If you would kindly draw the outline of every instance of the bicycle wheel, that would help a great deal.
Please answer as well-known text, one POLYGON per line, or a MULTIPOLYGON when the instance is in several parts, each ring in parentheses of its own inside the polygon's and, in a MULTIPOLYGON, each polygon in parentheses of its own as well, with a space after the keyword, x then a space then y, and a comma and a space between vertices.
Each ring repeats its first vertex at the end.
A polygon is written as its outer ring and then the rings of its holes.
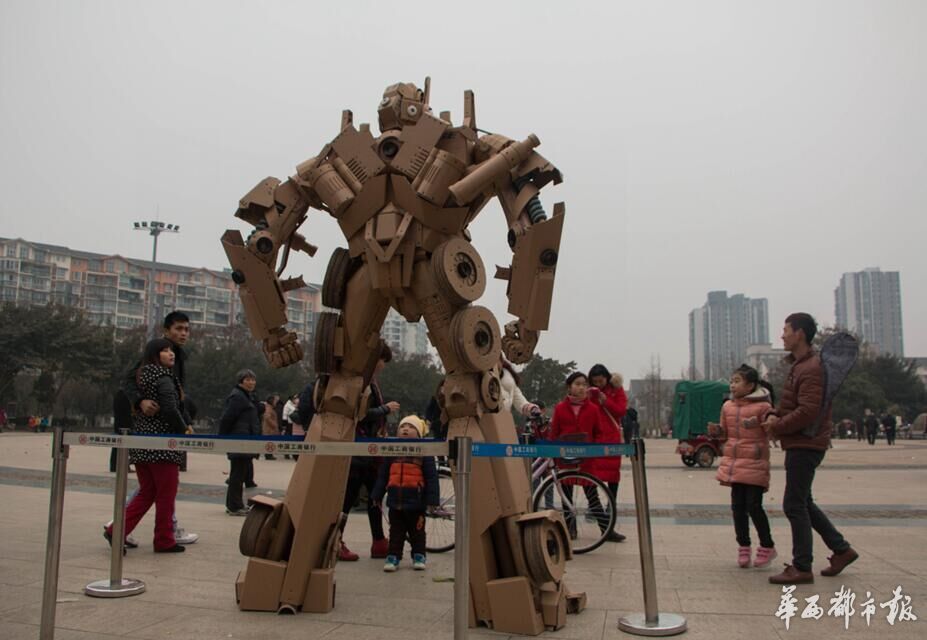
POLYGON ((591 551, 601 546, 614 526, 616 517, 615 501, 606 484, 596 477, 584 472, 576 471, 566 471, 555 475, 548 475, 534 493, 533 500, 533 507, 535 511, 554 509, 562 513, 571 539, 573 552, 579 554, 591 551))
POLYGON ((456 505, 454 485, 450 469, 443 467, 438 467, 439 491, 439 503, 434 513, 426 514, 426 550, 430 552, 439 553, 448 551, 454 548, 455 542, 455 519, 456 505))

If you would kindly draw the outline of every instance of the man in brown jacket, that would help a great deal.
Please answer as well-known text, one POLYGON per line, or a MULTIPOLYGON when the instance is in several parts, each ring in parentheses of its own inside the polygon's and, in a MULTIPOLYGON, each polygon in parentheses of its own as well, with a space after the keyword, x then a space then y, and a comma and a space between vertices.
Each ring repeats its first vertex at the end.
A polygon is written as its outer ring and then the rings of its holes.
POLYGON ((795 313, 786 318, 782 336, 784 348, 791 353, 786 359, 791 365, 777 410, 778 416, 771 416, 764 426, 771 435, 778 438, 785 453, 786 484, 782 507, 792 529, 793 561, 782 573, 768 578, 772 584, 793 584, 812 583, 813 538, 812 529, 817 532, 834 555, 829 558, 830 566, 821 571, 821 576, 836 576, 859 556, 813 501, 812 488, 815 471, 822 461, 831 439, 832 425, 829 406, 823 407, 825 379, 821 361, 811 345, 818 328, 814 320, 808 313, 795 313))

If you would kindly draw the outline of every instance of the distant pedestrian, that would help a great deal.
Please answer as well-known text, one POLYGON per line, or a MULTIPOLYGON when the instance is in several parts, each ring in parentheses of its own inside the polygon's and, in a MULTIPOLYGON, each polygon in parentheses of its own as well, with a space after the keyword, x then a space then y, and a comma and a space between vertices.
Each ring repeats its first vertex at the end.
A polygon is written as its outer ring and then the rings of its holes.
POLYGON ((884 413, 881 419, 881 422, 886 439, 888 445, 894 445, 896 436, 896 432, 897 422, 895 417, 889 413, 884 413))
POLYGON ((741 365, 731 376, 730 384, 731 398, 722 405, 719 424, 709 424, 709 434, 720 436, 725 441, 716 477, 721 484, 730 487, 732 512, 738 551, 737 563, 742 568, 754 567, 765 568, 777 557, 768 517, 763 507, 763 496, 770 484, 770 453, 769 440, 761 425, 773 411, 772 386, 760 379, 757 370, 747 365, 741 365), (752 555, 750 528, 751 519, 757 532, 759 543, 755 559, 752 555))
POLYGON ((879 431, 879 419, 867 408, 865 411, 865 416, 863 422, 865 429, 867 440, 869 445, 874 445, 879 431))
POLYGON ((783 572, 768 579, 772 584, 798 584, 813 583, 813 530, 819 534, 833 554, 829 559, 830 565, 821 571, 822 576, 836 576, 859 556, 812 499, 812 486, 816 469, 821 463, 830 444, 832 429, 830 406, 824 406, 824 368, 818 355, 811 346, 817 330, 816 322, 808 313, 796 313, 786 317, 782 337, 784 348, 791 353, 786 360, 791 364, 777 410, 778 416, 773 415, 763 424, 767 432, 778 438, 785 453, 786 482, 782 508, 792 528, 793 559, 783 572))
MULTIPOLYGON (((249 369, 243 369, 237 373, 235 387, 225 400, 225 405, 219 420, 219 435, 254 436, 261 434, 258 403, 254 396, 257 381, 255 373, 249 369)), ((244 517, 248 512, 243 500, 243 489, 249 477, 253 477, 253 454, 245 453, 228 453, 227 456, 230 461, 230 468, 226 501, 226 514, 244 517)))

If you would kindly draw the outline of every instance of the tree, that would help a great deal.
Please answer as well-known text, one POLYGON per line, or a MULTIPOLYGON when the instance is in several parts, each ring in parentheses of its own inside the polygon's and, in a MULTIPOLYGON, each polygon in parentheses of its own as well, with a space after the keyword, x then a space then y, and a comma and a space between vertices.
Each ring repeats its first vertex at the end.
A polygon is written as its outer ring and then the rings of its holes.
POLYGON ((540 401, 548 408, 553 406, 565 396, 565 379, 576 369, 577 364, 574 360, 564 363, 552 358, 545 358, 538 353, 529 362, 520 373, 521 379, 520 387, 526 398, 532 402, 540 401))
POLYGON ((276 369, 268 364, 259 343, 253 339, 245 327, 238 326, 225 329, 198 329, 193 333, 186 349, 188 354, 185 393, 197 406, 197 418, 217 419, 221 413, 225 399, 236 384, 235 373, 246 368, 254 371, 258 383, 257 390, 258 398, 263 398, 275 393, 285 397, 298 393, 314 376, 306 360, 294 366, 276 369))
POLYGON ((426 408, 437 388, 438 383, 443 379, 444 374, 427 355, 411 355, 395 358, 389 362, 379 376, 380 389, 385 401, 395 401, 400 403, 402 416, 413 414, 423 418, 426 408))
POLYGON ((51 413, 61 390, 68 381, 81 379, 98 384, 106 379, 113 348, 113 329, 92 325, 80 309, 59 305, 50 305, 43 307, 21 307, 7 304, 0 307, 0 363, 0 377, 5 383, 0 388, 0 396, 12 388, 11 381, 26 368, 40 372, 35 389, 40 411, 51 413))

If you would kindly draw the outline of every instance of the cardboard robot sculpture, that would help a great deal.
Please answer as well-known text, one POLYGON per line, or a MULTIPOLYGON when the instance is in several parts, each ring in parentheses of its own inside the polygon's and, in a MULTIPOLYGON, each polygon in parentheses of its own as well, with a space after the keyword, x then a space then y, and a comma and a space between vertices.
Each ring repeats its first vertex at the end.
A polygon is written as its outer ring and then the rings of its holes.
MULTIPOLYGON (((365 415, 368 385, 379 355, 381 326, 391 306, 412 323, 423 317, 447 373, 443 392, 451 437, 468 436, 477 441, 513 443, 518 441, 510 412, 500 411, 499 352, 518 364, 531 358, 540 331, 547 328, 564 214, 563 203, 556 204, 549 219, 537 196, 543 185, 561 182, 561 173, 534 150, 540 143, 534 134, 519 142, 496 134, 481 135, 476 127, 473 92, 465 92, 463 124, 454 127, 447 111, 436 117, 429 106, 429 79, 422 90, 410 83, 388 86, 378 109, 380 136, 375 138, 365 123, 355 128, 350 110, 343 113, 340 133, 314 157, 302 163, 286 182, 267 177, 241 200, 236 216, 256 227, 246 241, 233 229, 222 237, 251 331, 275 368, 295 364, 303 355, 295 334, 286 330, 285 292, 305 285, 301 278, 281 278, 291 251, 316 252, 297 231, 311 208, 329 212, 339 223, 349 247, 335 249, 323 279, 322 304, 340 313, 322 313, 315 328, 316 412, 306 441, 352 441, 358 416, 365 415), (517 317, 501 331, 490 310, 474 304, 485 291, 487 272, 466 228, 491 198, 499 197, 509 228, 508 241, 513 253, 511 266, 497 269, 495 277, 508 281, 509 312, 517 317)), ((470 582, 472 626, 480 622, 500 631, 534 634, 564 625, 567 610, 578 611, 584 606, 584 594, 569 594, 563 582, 565 561, 572 555, 566 526, 557 512, 530 513, 530 482, 521 459, 473 460, 470 582)), ((343 526, 341 508, 350 463, 346 457, 300 456, 283 502, 257 496, 241 533, 240 548, 249 560, 235 587, 241 610, 328 612, 335 604, 334 566, 343 526)))

